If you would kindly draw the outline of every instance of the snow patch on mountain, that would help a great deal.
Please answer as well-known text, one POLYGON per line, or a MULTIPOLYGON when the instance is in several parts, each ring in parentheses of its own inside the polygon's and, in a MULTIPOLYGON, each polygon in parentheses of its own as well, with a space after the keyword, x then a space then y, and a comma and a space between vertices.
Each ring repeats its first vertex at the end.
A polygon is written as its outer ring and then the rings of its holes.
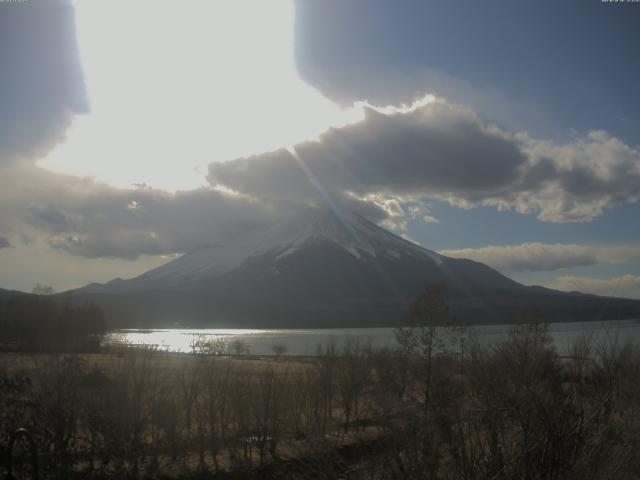
POLYGON ((184 255, 177 259, 144 274, 133 280, 137 283, 177 283, 221 275, 239 266, 246 260, 271 253, 276 260, 280 260, 299 251, 312 243, 325 242, 344 250, 357 259, 363 261, 374 259, 382 255, 397 259, 407 255, 426 256, 438 265, 442 264, 442 256, 399 237, 356 214, 345 212, 336 212, 326 209, 310 209, 287 218, 265 230, 257 231, 231 242, 210 245, 184 255))

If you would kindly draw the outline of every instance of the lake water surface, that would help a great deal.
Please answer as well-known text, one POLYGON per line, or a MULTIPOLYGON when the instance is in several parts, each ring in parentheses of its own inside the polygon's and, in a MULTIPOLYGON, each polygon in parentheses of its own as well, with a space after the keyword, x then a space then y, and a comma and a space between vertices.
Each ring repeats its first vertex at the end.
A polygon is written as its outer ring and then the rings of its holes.
MULTIPOLYGON (((105 343, 114 345, 123 344, 135 346, 155 346, 162 350, 177 352, 191 352, 194 342, 203 339, 223 339, 227 341, 242 340, 249 348, 251 355, 272 355, 274 345, 283 345, 288 355, 314 355, 319 345, 335 344, 339 349, 349 342, 357 341, 360 345, 369 345, 374 348, 395 347, 394 328, 346 328, 342 329, 269 329, 265 330, 233 329, 188 329, 120 330, 111 334, 105 339, 105 343)), ((571 322, 551 324, 551 332, 560 354, 567 353, 574 341, 582 337, 589 337, 597 344, 604 342, 615 342, 640 341, 640 319, 602 322, 571 322)), ((507 325, 487 325, 468 327, 462 335, 466 341, 475 340, 484 344, 495 344, 505 340, 511 327, 507 325)))

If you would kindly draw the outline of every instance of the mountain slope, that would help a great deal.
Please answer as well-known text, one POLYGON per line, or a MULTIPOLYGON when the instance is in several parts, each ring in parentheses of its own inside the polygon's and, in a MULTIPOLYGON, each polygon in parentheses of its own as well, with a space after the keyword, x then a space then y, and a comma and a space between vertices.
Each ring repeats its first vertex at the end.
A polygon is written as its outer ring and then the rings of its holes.
POLYGON ((448 258, 414 244, 391 233, 358 215, 337 213, 327 210, 307 210, 262 231, 255 232, 228 244, 209 245, 130 280, 116 280, 103 285, 93 284, 75 292, 74 296, 96 300, 114 316, 130 322, 150 325, 154 322, 235 326, 296 326, 300 327, 386 325, 399 321, 412 301, 426 288, 437 285, 444 286, 455 315, 464 320, 481 322, 506 321, 521 312, 544 306, 560 315, 597 308, 601 300, 523 286, 483 264, 469 260, 448 258))
POLYGON ((430 282, 438 281, 455 284, 460 288, 478 287, 477 280, 491 288, 512 289, 521 286, 482 264, 468 260, 448 258, 414 244, 389 232, 360 216, 352 214, 337 214, 327 210, 309 210, 285 220, 264 231, 255 232, 228 244, 213 244, 190 253, 131 280, 115 282, 95 288, 102 291, 160 288, 193 289, 205 285, 213 279, 225 277, 231 279, 242 275, 274 277, 291 275, 291 269, 302 268, 295 271, 299 281, 314 283, 312 276, 326 276, 332 260, 337 260, 342 270, 358 270, 371 281, 386 282, 392 296, 404 297, 403 278, 412 270, 422 270, 418 276, 430 282))

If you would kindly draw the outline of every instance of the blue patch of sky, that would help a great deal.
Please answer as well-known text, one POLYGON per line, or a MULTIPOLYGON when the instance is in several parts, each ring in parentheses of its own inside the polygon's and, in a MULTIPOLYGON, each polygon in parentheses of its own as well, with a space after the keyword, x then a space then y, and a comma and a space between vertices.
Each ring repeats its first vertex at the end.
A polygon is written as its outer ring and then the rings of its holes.
POLYGON ((510 211, 499 211, 494 207, 478 207, 470 209, 461 209, 439 201, 430 201, 431 212, 441 223, 425 223, 421 220, 409 221, 409 233, 426 247, 434 250, 447 249, 476 248, 489 245, 515 245, 527 242, 591 244, 636 244, 640 238, 640 204, 630 204, 607 210, 600 216, 590 222, 580 223, 558 223, 542 222, 534 215, 525 215, 510 211))

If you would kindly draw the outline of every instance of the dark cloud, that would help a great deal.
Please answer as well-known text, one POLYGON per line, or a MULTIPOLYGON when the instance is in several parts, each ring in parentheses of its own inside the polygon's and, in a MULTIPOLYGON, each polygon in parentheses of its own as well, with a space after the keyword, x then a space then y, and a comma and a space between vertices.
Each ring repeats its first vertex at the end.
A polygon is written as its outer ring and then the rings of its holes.
POLYGON ((41 156, 64 137, 64 133, 74 114, 88 110, 75 36, 74 13, 70 2, 59 0, 32 0, 24 2, 0 2, 0 61, 2 68, 0 85, 0 163, 14 162, 20 160, 31 161, 41 156))
POLYGON ((36 227, 55 233, 61 233, 73 230, 73 224, 68 216, 53 205, 46 205, 44 206, 34 205, 29 207, 25 221, 36 227))
POLYGON ((112 257, 135 258, 141 254, 155 255, 189 251, 210 243, 228 242, 247 231, 267 224, 277 213, 267 204, 255 202, 249 198, 230 195, 204 188, 186 192, 169 193, 160 191, 107 191, 97 195, 88 195, 81 204, 68 206, 78 217, 77 226, 61 239, 54 238, 53 245, 73 253, 89 257, 112 257))
POLYGON ((211 183, 249 194, 273 198, 304 201, 326 192, 335 199, 356 199, 363 202, 392 197, 404 202, 421 197, 435 197, 464 208, 482 204, 517 210, 521 213, 536 213, 541 220, 554 222, 589 221, 608 207, 637 201, 640 196, 640 152, 603 132, 595 132, 566 144, 557 144, 536 140, 523 133, 513 134, 483 122, 473 111, 439 100, 409 108, 367 109, 367 116, 362 122, 326 132, 316 141, 299 144, 291 151, 286 150, 210 165, 208 178, 211 183))
POLYGON ((173 193, 152 189, 125 190, 113 188, 94 180, 52 173, 31 165, 20 165, 0 170, 0 228, 13 234, 18 238, 32 239, 37 238, 53 247, 77 255, 94 258, 103 257, 136 258, 141 255, 154 255, 186 252, 210 243, 231 241, 248 230, 264 226, 288 210, 286 205, 275 206, 263 200, 259 201, 250 196, 229 194, 209 188, 173 193))
POLYGON ((9 248, 11 248, 11 244, 8 239, 4 237, 0 237, 0 249, 9 248))
POLYGON ((338 129, 331 129, 321 137, 319 142, 307 142, 294 147, 298 158, 288 151, 284 150, 230 162, 210 164, 209 179, 212 183, 255 194, 297 196, 314 189, 312 182, 314 178, 326 189, 348 191, 362 195, 374 192, 389 192, 405 194, 422 194, 427 190, 431 192, 462 192, 466 196, 483 198, 487 193, 506 186, 518 177, 518 167, 526 162, 526 157, 511 140, 497 132, 488 131, 466 110, 453 108, 443 103, 405 113, 384 114, 367 108, 365 121, 338 129), (308 173, 299 167, 301 163, 308 169, 308 173))

